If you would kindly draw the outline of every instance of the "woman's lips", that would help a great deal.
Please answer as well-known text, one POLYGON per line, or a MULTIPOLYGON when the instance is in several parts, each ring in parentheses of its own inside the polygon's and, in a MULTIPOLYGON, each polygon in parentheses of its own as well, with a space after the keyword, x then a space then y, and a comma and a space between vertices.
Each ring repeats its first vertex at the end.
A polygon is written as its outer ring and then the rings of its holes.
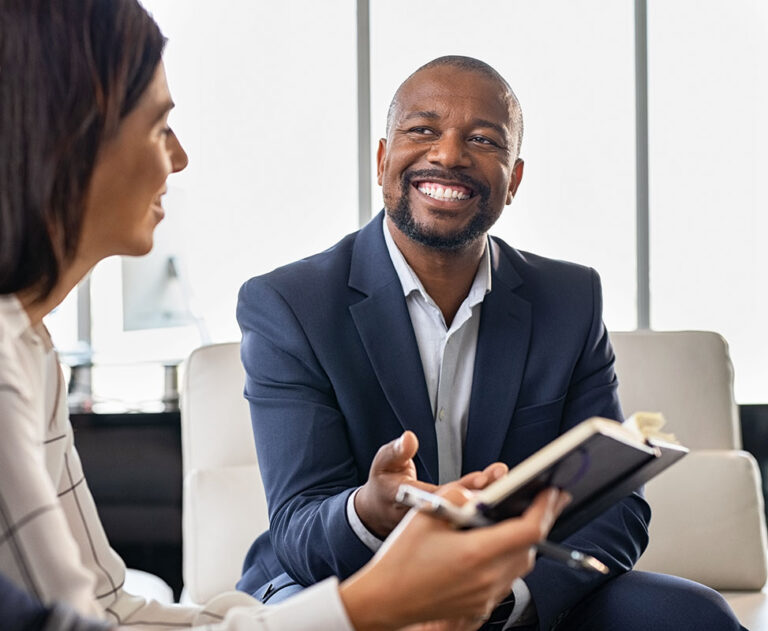
POLYGON ((160 199, 156 199, 151 205, 151 209, 153 213, 159 221, 163 219, 165 215, 165 212, 162 206, 162 203, 160 199))

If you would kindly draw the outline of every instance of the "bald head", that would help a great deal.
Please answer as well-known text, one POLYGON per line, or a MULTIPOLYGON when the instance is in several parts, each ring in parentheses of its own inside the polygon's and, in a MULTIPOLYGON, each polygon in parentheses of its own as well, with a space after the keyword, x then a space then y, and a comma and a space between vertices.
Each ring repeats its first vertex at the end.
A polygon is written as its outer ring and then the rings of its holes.
POLYGON ((417 79, 419 74, 426 70, 442 67, 454 68, 458 71, 473 72, 486 77, 498 84, 499 94, 506 102, 509 110, 511 127, 515 132, 515 143, 513 149, 516 157, 519 153, 523 134, 523 120, 521 107, 517 98, 508 82, 490 65, 473 57, 454 55, 449 55, 433 59, 420 67, 401 83, 394 95, 389 107, 387 116, 386 133, 388 138, 400 105, 400 96, 405 86, 410 82, 417 79))

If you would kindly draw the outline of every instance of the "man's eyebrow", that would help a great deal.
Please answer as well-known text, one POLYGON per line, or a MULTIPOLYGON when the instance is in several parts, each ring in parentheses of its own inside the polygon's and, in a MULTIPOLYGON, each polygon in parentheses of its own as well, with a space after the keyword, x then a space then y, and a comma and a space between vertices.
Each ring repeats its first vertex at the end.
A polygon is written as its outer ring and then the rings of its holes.
POLYGON ((472 122, 474 126, 488 128, 492 129, 498 132, 502 137, 506 138, 509 132, 505 127, 497 123, 483 119, 476 119, 472 122))
POLYGON ((423 118, 433 120, 440 118, 440 116, 437 112, 433 111, 415 111, 411 112, 404 116, 402 120, 407 121, 416 118, 423 118))

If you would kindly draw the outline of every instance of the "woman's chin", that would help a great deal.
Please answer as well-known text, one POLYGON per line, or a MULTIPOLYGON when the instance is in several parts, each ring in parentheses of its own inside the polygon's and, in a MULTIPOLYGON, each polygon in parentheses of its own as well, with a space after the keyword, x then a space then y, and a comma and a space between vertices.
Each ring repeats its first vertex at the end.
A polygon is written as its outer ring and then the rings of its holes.
POLYGON ((137 246, 136 251, 131 255, 136 256, 142 256, 148 254, 152 250, 154 243, 152 235, 146 240, 141 245, 137 246))
POLYGON ((142 256, 148 254, 152 249, 154 244, 152 232, 148 235, 122 244, 119 248, 115 248, 115 251, 111 254, 125 256, 142 256))

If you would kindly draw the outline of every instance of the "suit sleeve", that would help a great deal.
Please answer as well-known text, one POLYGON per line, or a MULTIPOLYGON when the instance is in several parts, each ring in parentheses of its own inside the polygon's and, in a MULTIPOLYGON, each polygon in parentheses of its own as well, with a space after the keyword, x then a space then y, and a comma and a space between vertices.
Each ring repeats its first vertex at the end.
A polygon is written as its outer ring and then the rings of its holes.
POLYGON ((301 584, 308 585, 332 575, 344 578, 361 568, 373 554, 357 537, 346 519, 346 501, 368 472, 359 472, 353 458, 346 425, 329 379, 319 362, 300 322, 286 300, 264 278, 255 278, 244 285, 239 294, 237 317, 242 333, 241 355, 246 374, 245 395, 250 405, 255 440, 269 508, 271 541, 277 556, 285 571, 301 584))
MULTIPOLYGON (((569 386, 560 431, 564 432, 588 417, 600 416, 617 420, 624 420, 617 394, 617 381, 614 369, 614 353, 602 319, 602 296, 599 278, 595 270, 590 270, 592 277, 592 317, 591 324, 569 386)), ((612 576, 628 571, 641 555, 648 543, 648 526, 650 519, 650 509, 639 490, 620 502, 567 539, 565 544, 594 556, 610 567, 612 576)), ((571 608, 609 578, 593 573, 574 570, 547 559, 539 559, 532 573, 525 578, 536 606, 541 631, 547 631, 571 608)))

